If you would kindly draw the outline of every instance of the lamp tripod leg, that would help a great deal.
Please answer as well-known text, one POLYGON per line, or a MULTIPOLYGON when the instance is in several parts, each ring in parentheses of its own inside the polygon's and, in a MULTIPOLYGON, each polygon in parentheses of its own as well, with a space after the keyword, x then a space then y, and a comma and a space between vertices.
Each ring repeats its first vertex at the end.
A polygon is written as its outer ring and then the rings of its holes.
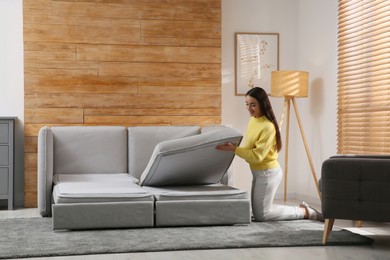
POLYGON ((287 193, 288 173, 288 160, 289 140, 289 136, 290 116, 290 98, 288 97, 286 97, 284 103, 284 107, 283 112, 287 107, 287 119, 286 126, 285 153, 284 175, 284 202, 286 202, 287 198, 287 193))
POLYGON ((297 106, 296 105, 295 98, 291 98, 295 112, 298 123, 302 138, 305 148, 306 152, 309 162, 312 174, 317 190, 320 199, 321 201, 321 194, 317 178, 313 164, 312 159, 307 143, 305 136, 300 118, 300 117, 297 106))
POLYGON ((282 129, 283 122, 287 106, 288 106, 288 100, 289 102, 288 98, 285 98, 283 106, 283 108, 280 121, 279 124, 279 128, 282 129))

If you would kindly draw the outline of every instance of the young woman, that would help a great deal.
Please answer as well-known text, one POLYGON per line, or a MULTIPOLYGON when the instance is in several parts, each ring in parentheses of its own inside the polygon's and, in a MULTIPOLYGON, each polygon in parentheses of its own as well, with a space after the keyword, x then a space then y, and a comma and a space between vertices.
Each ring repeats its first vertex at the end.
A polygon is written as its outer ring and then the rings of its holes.
POLYGON ((277 160, 279 152, 282 146, 280 130, 268 97, 266 93, 262 88, 254 87, 248 91, 245 98, 247 109, 251 117, 249 121, 245 138, 245 145, 238 147, 231 143, 222 144, 215 147, 219 150, 233 152, 238 156, 242 158, 248 162, 253 176, 251 195, 252 211, 256 221, 271 221, 301 219, 305 218, 320 221, 324 221, 322 214, 310 207, 307 203, 303 202, 298 206, 277 205, 273 203, 276 191, 282 179, 282 170, 277 160))

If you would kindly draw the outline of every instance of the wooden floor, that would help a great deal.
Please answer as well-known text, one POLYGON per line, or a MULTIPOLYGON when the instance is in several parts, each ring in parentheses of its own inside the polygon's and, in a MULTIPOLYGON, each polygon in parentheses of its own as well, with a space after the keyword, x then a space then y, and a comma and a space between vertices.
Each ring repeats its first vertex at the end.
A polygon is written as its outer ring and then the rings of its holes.
MULTIPOLYGON (((376 241, 373 245, 365 246, 332 246, 310 247, 260 248, 238 249, 208 250, 198 250, 176 251, 163 252, 135 253, 73 256, 66 257, 38 258, 26 258, 30 260, 38 259, 63 260, 90 260, 94 259, 99 260, 158 260, 206 260, 210 259, 217 260, 226 260, 265 259, 281 259, 285 260, 304 259, 314 259, 318 260, 327 259, 346 259, 379 260, 390 259, 390 223, 384 223, 364 222, 363 227, 359 228, 354 227, 355 222, 343 220, 336 220, 335 225, 372 238, 376 241)), ((4 210, 0 210, 0 219, 6 218, 35 217, 39 216, 37 209, 33 208, 27 209, 17 209, 12 211, 4 210)), ((288 204, 295 204, 291 200, 288 204)))

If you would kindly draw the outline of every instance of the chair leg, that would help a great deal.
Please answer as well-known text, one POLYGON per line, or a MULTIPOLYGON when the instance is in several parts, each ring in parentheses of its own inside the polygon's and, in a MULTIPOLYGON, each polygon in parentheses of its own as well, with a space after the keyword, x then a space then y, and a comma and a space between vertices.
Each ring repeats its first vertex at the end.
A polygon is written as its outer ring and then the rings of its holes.
POLYGON ((326 245, 331 231, 334 223, 335 219, 325 219, 325 222, 323 235, 323 239, 322 241, 324 245, 326 245))

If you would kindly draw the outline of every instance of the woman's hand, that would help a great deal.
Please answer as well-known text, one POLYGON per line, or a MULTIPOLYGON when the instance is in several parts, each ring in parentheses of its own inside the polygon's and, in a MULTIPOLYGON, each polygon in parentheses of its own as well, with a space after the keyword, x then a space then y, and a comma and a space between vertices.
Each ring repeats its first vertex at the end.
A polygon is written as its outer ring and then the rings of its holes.
POLYGON ((234 144, 230 143, 222 143, 224 144, 220 144, 216 146, 216 148, 217 150, 228 151, 234 152, 236 148, 236 146, 234 144))

